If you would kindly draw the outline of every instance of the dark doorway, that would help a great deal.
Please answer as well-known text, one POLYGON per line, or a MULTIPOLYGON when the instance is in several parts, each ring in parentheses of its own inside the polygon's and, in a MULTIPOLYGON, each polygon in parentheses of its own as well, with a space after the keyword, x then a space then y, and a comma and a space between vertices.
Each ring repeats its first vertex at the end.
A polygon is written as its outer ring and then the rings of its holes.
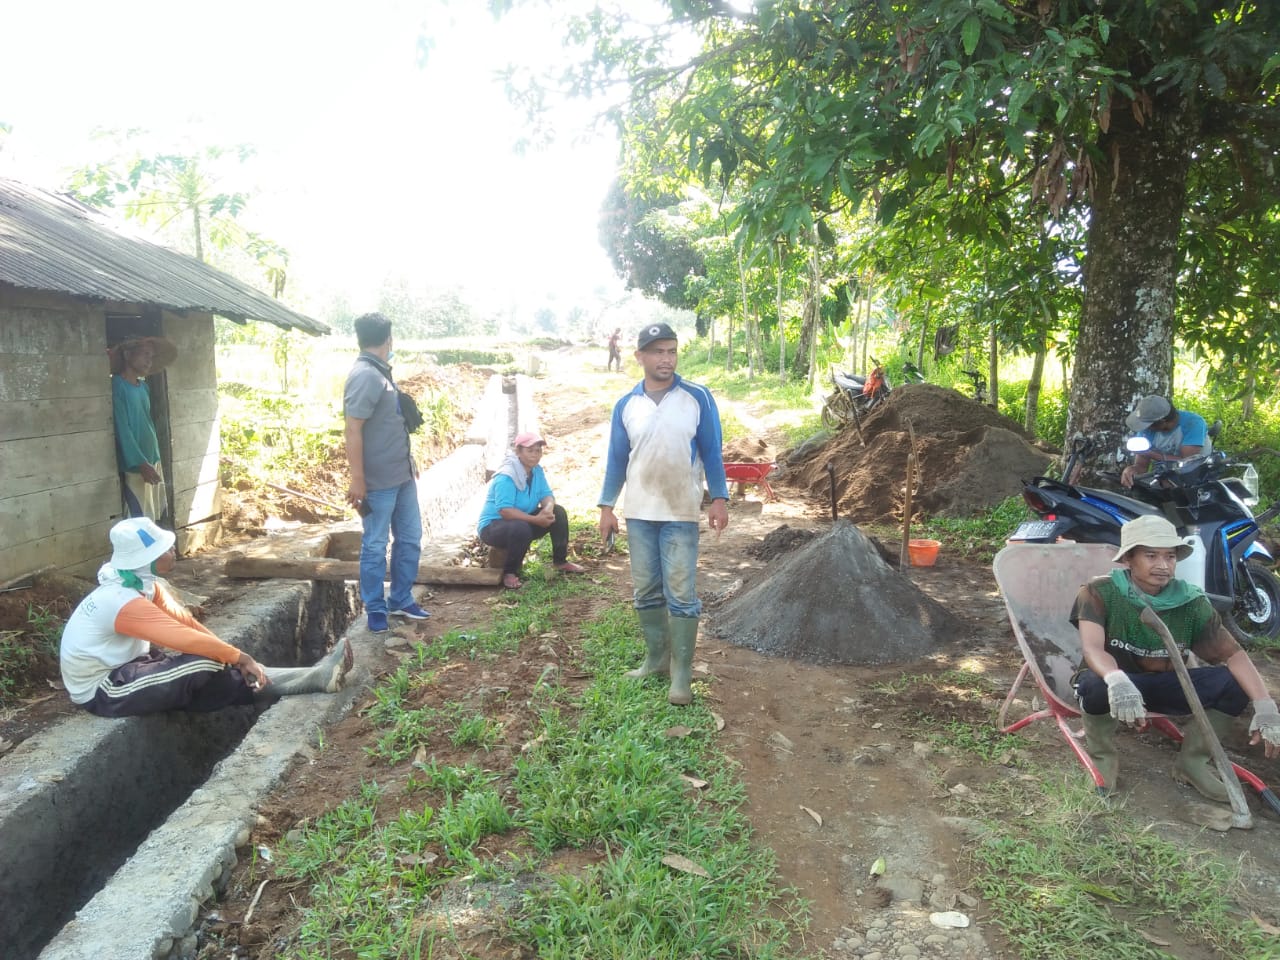
MULTIPOLYGON (((171 435, 166 371, 161 371, 146 378, 150 393, 151 411, 157 434, 165 483, 168 526, 174 527, 174 494, 171 435)), ((130 338, 162 335, 160 307, 144 306, 140 314, 106 313, 106 339, 108 349, 130 338)))

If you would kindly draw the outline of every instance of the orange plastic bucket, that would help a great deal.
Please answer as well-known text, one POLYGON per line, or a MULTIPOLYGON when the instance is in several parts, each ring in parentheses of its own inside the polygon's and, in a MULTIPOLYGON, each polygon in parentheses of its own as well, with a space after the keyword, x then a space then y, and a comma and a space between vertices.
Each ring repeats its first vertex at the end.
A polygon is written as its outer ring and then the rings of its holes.
POLYGON ((908 543, 908 555, 912 566, 925 567, 934 565, 941 545, 940 541, 929 539, 910 539, 908 543))

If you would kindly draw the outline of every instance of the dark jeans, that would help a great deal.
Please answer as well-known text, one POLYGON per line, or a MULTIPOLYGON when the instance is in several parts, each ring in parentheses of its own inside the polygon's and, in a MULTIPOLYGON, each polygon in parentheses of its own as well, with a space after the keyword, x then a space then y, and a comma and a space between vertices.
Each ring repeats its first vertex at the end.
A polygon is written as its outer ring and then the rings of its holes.
POLYGON ((557 503, 553 508, 554 521, 549 528, 535 525, 523 520, 513 519, 498 519, 485 526, 480 532, 480 539, 487 545, 504 549, 507 555, 502 573, 517 575, 521 573, 523 561, 531 543, 550 533, 552 548, 553 563, 564 563, 567 559, 569 525, 566 511, 557 503))
MULTIPOLYGON (((1206 710, 1212 709, 1232 716, 1239 716, 1248 704, 1248 697, 1225 666, 1209 666, 1189 669, 1192 685, 1206 710)), ((1127 674, 1142 695, 1147 711, 1171 715, 1186 715, 1192 713, 1174 670, 1160 672, 1127 674)), ((1084 669, 1076 682, 1076 690, 1083 712, 1095 715, 1110 713, 1107 687, 1105 681, 1091 670, 1084 669)))
POLYGON ((254 703, 254 692, 246 683, 239 669, 193 654, 169 656, 154 651, 113 669, 106 684, 97 687, 94 699, 81 706, 100 717, 126 717, 176 710, 195 712, 211 712, 233 705, 248 705, 254 703))

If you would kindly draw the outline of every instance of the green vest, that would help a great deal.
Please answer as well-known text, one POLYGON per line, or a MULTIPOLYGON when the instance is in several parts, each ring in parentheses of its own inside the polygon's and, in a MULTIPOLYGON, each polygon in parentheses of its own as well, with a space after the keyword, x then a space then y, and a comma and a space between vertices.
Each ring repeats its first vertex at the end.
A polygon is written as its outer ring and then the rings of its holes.
MULTIPOLYGON (((1168 655, 1162 640, 1155 630, 1140 622, 1141 610, 1127 599, 1108 576, 1093 580, 1090 584, 1103 601, 1106 611, 1105 635, 1107 651, 1116 658, 1121 669, 1131 669, 1121 654, 1129 657, 1166 658, 1168 655)), ((1186 603, 1168 610, 1156 612, 1169 630, 1184 659, 1190 647, 1214 620, 1214 611, 1206 596, 1201 595, 1186 603)))

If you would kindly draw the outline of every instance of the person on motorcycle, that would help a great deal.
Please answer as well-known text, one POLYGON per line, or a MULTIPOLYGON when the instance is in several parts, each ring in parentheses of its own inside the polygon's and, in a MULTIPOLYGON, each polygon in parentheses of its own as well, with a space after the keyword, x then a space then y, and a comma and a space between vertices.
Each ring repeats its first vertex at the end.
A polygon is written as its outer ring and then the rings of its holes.
MULTIPOLYGON (((1082 585, 1069 617, 1080 633, 1084 662, 1074 679, 1086 737, 1086 747, 1109 791, 1115 788, 1119 766, 1114 737, 1117 724, 1141 721, 1147 712, 1186 716, 1191 710, 1161 637, 1138 619, 1143 607, 1150 605, 1168 628, 1184 657, 1191 652, 1208 665, 1188 668, 1192 684, 1220 741, 1228 734, 1246 706, 1252 705, 1251 746, 1262 742, 1266 758, 1280 757, 1280 712, 1250 658, 1226 629, 1202 590, 1174 576, 1177 561, 1189 555, 1192 548, 1163 516, 1143 515, 1121 526, 1121 547, 1113 559, 1124 566, 1082 585)), ((1173 779, 1186 783, 1211 800, 1228 803, 1228 792, 1216 772, 1207 739, 1195 723, 1188 725, 1173 771, 1173 779)))
POLYGON ((1212 444, 1205 419, 1194 412, 1177 410, 1167 398, 1151 394, 1141 399, 1126 420, 1126 425, 1132 433, 1145 437, 1151 442, 1151 450, 1136 454, 1134 463, 1125 467, 1120 476, 1123 487, 1132 487, 1136 476, 1146 472, 1153 462, 1161 460, 1179 460, 1212 452, 1212 444))

